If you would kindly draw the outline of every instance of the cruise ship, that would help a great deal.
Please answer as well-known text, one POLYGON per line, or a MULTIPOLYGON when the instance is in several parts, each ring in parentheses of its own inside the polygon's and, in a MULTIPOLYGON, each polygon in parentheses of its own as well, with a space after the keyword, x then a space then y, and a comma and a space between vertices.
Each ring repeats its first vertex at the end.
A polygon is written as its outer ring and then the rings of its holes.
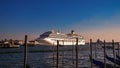
POLYGON ((37 40, 40 44, 41 45, 57 45, 57 39, 59 41, 59 45, 76 45, 76 38, 78 38, 78 45, 85 45, 85 41, 83 37, 82 36, 75 33, 73 29, 71 32, 72 33, 66 34, 52 30, 53 31, 44 32, 46 33, 41 34, 39 38, 36 39, 36 42, 37 40))

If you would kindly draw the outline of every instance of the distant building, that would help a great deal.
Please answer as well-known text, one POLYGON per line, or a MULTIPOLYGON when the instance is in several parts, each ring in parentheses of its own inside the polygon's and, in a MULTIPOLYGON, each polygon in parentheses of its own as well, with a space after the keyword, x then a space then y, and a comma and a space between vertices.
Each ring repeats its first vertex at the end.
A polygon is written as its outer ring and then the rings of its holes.
POLYGON ((37 41, 29 41, 29 44, 34 45, 36 45, 40 43, 37 41))
POLYGON ((14 43, 16 44, 23 45, 24 43, 24 41, 22 40, 15 40, 14 43))
POLYGON ((2 39, 0 42, 1 43, 0 47, 11 47, 18 48, 20 46, 17 42, 16 44, 16 40, 9 39, 8 41, 7 39, 3 41, 2 39))
POLYGON ((4 41, 4 44, 10 44, 9 41, 4 41))

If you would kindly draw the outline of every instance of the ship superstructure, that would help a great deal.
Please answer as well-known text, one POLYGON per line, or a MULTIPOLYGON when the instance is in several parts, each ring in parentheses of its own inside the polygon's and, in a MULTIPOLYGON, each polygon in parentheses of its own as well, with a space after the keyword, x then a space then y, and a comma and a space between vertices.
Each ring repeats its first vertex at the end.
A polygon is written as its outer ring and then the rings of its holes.
POLYGON ((40 37, 36 39, 39 43, 40 42, 41 45, 57 45, 57 39, 59 41, 59 45, 75 45, 76 43, 76 38, 78 38, 78 45, 85 45, 85 41, 83 37, 82 36, 77 34, 72 30, 71 33, 67 34, 62 34, 64 33, 57 32, 53 30, 51 31, 49 31, 44 33, 40 35, 40 37))

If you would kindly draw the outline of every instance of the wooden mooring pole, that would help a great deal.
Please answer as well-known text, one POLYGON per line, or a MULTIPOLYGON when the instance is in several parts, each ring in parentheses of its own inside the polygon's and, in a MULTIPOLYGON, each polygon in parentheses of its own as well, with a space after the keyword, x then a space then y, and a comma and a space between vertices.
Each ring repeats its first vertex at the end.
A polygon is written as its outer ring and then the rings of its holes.
POLYGON ((95 58, 97 58, 97 50, 96 45, 98 46, 98 42, 97 44, 94 45, 95 51, 95 58))
POLYGON ((72 64, 73 68, 75 67, 74 64, 74 45, 75 47, 73 40, 72 42, 72 64))
POLYGON ((59 68, 59 41, 57 39, 57 59, 56 68, 59 68))
POLYGON ((25 39, 24 50, 24 68, 27 68, 27 35, 25 35, 25 39))
POLYGON ((119 46, 119 42, 118 44, 118 54, 117 54, 119 57, 119 51, 120 47, 119 46))
POLYGON ((104 42, 104 68, 106 68, 106 48, 105 43, 106 45, 105 39, 104 42))
MULTIPOLYGON (((115 53, 115 49, 114 40, 112 40, 113 52, 114 61, 115 62, 116 62, 115 59, 115 55, 116 57, 115 53)), ((114 62, 114 66, 115 68, 116 65, 114 62)))
POLYGON ((93 64, 92 59, 92 39, 90 39, 90 54, 91 58, 90 56, 91 64, 91 68, 93 68, 93 66, 92 62, 93 64))
POLYGON ((76 68, 78 68, 78 38, 76 38, 76 68))
POLYGON ((62 68, 63 68, 64 64, 64 48, 65 50, 64 45, 64 40, 62 41, 63 43, 62 54, 62 68))
POLYGON ((53 67, 55 65, 54 60, 54 42, 52 47, 53 57, 53 67))

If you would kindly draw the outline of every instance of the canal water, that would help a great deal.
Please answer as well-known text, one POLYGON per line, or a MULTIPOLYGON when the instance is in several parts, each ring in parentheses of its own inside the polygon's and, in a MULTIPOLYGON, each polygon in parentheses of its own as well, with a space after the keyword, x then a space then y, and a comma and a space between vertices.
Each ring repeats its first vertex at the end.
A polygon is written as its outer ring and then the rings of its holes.
MULTIPOLYGON (((28 64, 30 67, 31 68, 55 68, 56 62, 56 47, 48 46, 29 46, 28 49, 28 64), (54 47, 54 51, 53 53, 53 49, 54 47)), ((20 48, 0 48, 0 68, 23 68, 24 60, 24 46, 20 46, 20 48)), ((76 63, 75 58, 76 60, 75 56, 76 54, 74 48, 75 50, 74 46, 65 46, 63 47, 59 47, 59 67, 62 68, 71 68, 75 67, 75 61, 76 63)), ((90 59, 89 61, 90 50, 89 45, 83 45, 85 46, 80 45, 82 46, 78 46, 78 62, 79 68, 90 68, 90 59)), ((104 55, 102 45, 96 45, 96 48, 95 45, 93 45, 93 58, 97 60, 103 61, 103 57, 104 55)), ((113 53, 112 49, 107 49, 106 51, 109 56, 113 57, 113 53)), ((113 63, 107 60, 107 63, 113 64, 113 63)), ((93 64, 93 66, 94 68, 98 68, 97 66, 93 64)), ((117 53, 117 50, 116 51, 117 53)))

